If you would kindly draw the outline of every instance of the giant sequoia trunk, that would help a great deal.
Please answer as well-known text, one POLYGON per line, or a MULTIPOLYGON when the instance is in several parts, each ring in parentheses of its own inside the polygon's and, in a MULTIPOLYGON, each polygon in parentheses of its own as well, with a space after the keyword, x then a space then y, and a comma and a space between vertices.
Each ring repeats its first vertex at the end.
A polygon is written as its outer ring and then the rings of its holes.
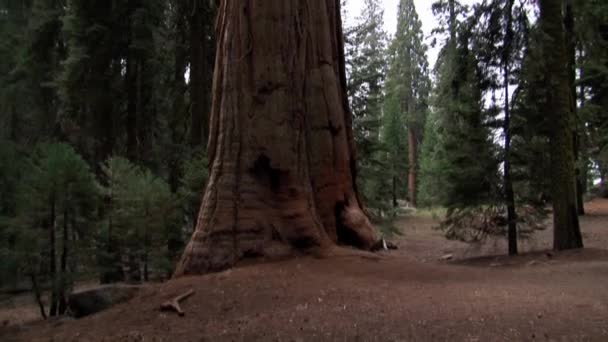
POLYGON ((293 250, 308 251, 326 248, 338 243, 369 249, 376 240, 376 234, 362 210, 355 186, 355 155, 350 115, 347 107, 339 0, 263 0, 241 1, 222 0, 219 8, 216 64, 208 152, 211 170, 196 229, 176 270, 176 275, 194 274, 225 269, 248 257, 271 257, 288 254, 293 250))
POLYGON ((543 51, 546 67, 547 103, 545 107, 547 116, 551 118, 551 127, 552 193, 554 224, 554 249, 559 250, 583 247, 582 239, 577 212, 575 178, 575 166, 573 141, 574 114, 571 107, 568 80, 566 46, 562 10, 563 1, 551 0, 540 0, 541 16, 540 21, 545 37, 543 51))

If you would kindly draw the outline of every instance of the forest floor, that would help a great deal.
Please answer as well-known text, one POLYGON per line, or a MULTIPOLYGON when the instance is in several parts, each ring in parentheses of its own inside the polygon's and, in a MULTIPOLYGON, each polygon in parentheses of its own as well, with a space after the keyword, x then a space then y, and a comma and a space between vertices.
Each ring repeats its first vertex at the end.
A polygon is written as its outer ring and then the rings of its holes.
POLYGON ((0 328, 1 341, 319 341, 608 341, 608 200, 595 200, 587 205, 588 215, 580 219, 587 249, 560 253, 548 252, 552 241, 550 229, 537 233, 534 239, 522 244, 523 255, 517 257, 491 256, 504 253, 507 247, 503 240, 476 246, 445 240, 439 231, 431 229, 437 222, 431 217, 420 215, 404 217, 397 224, 404 234, 396 239, 399 250, 374 256, 348 251, 323 259, 304 257, 282 262, 247 266, 216 274, 175 280, 164 284, 148 286, 132 301, 88 318, 75 321, 34 322, 0 328), (183 304, 185 317, 158 311, 159 304, 190 289, 197 292, 183 304), (453 261, 443 260, 451 253, 453 261))

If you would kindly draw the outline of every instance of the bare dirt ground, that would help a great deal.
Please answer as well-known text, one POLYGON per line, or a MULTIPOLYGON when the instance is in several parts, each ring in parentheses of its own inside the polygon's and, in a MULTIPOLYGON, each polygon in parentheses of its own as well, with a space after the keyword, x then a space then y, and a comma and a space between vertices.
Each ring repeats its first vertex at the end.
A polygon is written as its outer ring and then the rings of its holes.
POLYGON ((342 250, 336 256, 321 259, 306 257, 275 263, 248 266, 217 274, 176 280, 144 289, 139 297, 128 303, 91 317, 76 321, 37 322, 0 329, 1 341, 322 341, 608 341, 608 200, 596 200, 588 204, 589 215, 581 220, 587 250, 547 254, 552 242, 550 229, 539 233, 534 240, 524 243, 522 249, 529 253, 513 258, 489 255, 505 253, 506 247, 504 241, 494 241, 481 246, 471 246, 446 240, 432 228, 436 223, 431 217, 405 217, 397 223, 405 234, 397 240, 400 250, 375 256, 342 250), (160 303, 193 288, 197 293, 184 303, 185 317, 158 311, 160 303), (446 254, 452 254, 454 261, 442 261, 446 254))

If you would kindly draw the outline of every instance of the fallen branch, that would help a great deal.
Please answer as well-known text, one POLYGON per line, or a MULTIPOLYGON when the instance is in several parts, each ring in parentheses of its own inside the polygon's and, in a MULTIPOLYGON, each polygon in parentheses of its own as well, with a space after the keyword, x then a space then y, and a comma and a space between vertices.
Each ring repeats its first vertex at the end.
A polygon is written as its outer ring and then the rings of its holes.
POLYGON ((181 309, 180 302, 184 301, 186 299, 194 294, 194 290, 191 289, 185 293, 175 298, 164 303, 160 306, 161 311, 173 311, 177 312, 179 316, 184 316, 185 312, 181 309))

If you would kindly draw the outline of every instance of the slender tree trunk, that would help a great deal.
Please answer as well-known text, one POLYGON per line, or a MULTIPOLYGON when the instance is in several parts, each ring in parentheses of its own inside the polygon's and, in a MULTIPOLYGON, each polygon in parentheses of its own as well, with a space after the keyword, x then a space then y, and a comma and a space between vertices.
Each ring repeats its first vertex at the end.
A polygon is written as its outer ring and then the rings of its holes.
MULTIPOLYGON (((585 127, 582 127, 583 131, 581 136, 579 140, 579 146, 583 146, 579 150, 581 154, 581 173, 578 179, 579 184, 582 188, 582 194, 586 194, 588 192, 589 182, 589 172, 588 153, 586 147, 588 143, 586 137, 586 133, 585 127)), ((579 91, 579 98, 581 112, 586 105, 586 90, 584 82, 580 82, 579 91)), ((584 79, 584 70, 582 65, 579 70, 581 80, 584 79)), ((581 59, 584 58, 584 53, 582 47, 580 50, 581 59)), ((581 200, 585 197, 584 196, 580 196, 581 200)), ((584 202, 582 206, 584 210, 584 202)))
POLYGON ((416 101, 414 98, 414 79, 413 70, 415 67, 412 58, 413 53, 409 48, 407 52, 407 57, 405 62, 408 73, 406 82, 407 86, 407 108, 406 108, 408 115, 407 130, 408 138, 408 193, 409 201, 412 207, 417 207, 417 183, 418 161, 418 142, 416 133, 419 125, 416 114, 416 101))
POLYGON ((150 245, 147 234, 146 233, 145 242, 145 246, 143 256, 143 281, 148 283, 149 279, 149 251, 150 245))
POLYGON ((518 254, 517 220, 517 216, 515 204, 515 198, 511 175, 511 134, 510 113, 509 102, 509 88, 508 79, 509 75, 508 68, 507 66, 504 73, 505 77, 505 101, 504 142, 505 146, 504 167, 504 176, 505 198, 507 209, 508 233, 508 247, 510 256, 518 254))
POLYGON ((398 179, 396 176, 393 176, 392 179, 392 199, 393 207, 396 208, 398 207, 398 198, 397 191, 398 185, 397 187, 398 179))
POLYGON ((564 21, 564 25, 566 32, 566 51, 568 58, 568 80, 570 92, 570 109, 575 120, 573 128, 573 147, 575 162, 575 180, 576 188, 577 210, 578 214, 582 216, 585 215, 584 202, 583 198, 584 196, 583 186, 581 181, 580 152, 581 147, 580 142, 581 128, 578 123, 577 109, 576 76, 576 39, 574 11, 572 0, 566 0, 566 8, 564 21))
POLYGON ((55 230, 56 212, 56 201, 55 194, 52 194, 50 198, 49 234, 49 261, 50 265, 49 268, 52 285, 51 292, 51 299, 49 316, 53 317, 58 315, 58 310, 58 286, 56 258, 56 234, 55 230))
MULTIPOLYGON (((105 284, 114 283, 124 281, 125 277, 122 267, 122 260, 120 248, 114 236, 113 217, 112 218, 113 207, 112 209, 113 204, 111 201, 107 210, 111 211, 108 217, 108 226, 106 251, 107 257, 103 261, 103 265, 101 265, 104 269, 100 283, 105 284)), ((113 192, 109 195, 113 200, 113 192)))
POLYGON ((206 62, 204 44, 204 9, 204 5, 201 0, 191 0, 192 6, 190 20, 190 94, 191 115, 190 142, 192 147, 198 147, 202 145, 204 139, 203 132, 207 130, 208 122, 207 115, 208 109, 208 94, 205 90, 205 66, 206 62))
MULTIPOLYGON (((148 227, 144 227, 144 234, 143 239, 144 245, 142 258, 143 268, 143 278, 144 282, 148 282, 149 280, 149 252, 151 245, 150 237, 148 227)), ((148 210, 147 208, 145 213, 147 218, 150 215, 148 210)))
POLYGON ((457 27, 455 7, 455 1, 453 0, 448 0, 449 12, 449 18, 450 22, 449 23, 450 41, 454 48, 455 46, 456 48, 456 38, 457 34, 456 31, 457 27))
POLYGON ((60 265, 61 271, 60 275, 59 290, 59 299, 58 314, 62 315, 66 312, 67 308, 67 299, 66 295, 67 287, 67 274, 68 246, 68 238, 69 234, 68 227, 68 222, 69 217, 67 208, 64 208, 63 219, 62 254, 61 252, 60 265))
POLYGON ((415 128, 410 124, 408 128, 409 169, 408 179, 408 183, 409 201, 412 207, 417 207, 417 200, 416 196, 417 192, 417 163, 418 155, 417 150, 418 150, 416 133, 415 132, 415 128))
POLYGON ((293 250, 308 252, 325 250, 338 243, 370 249, 377 240, 376 233, 364 213, 355 187, 356 163, 351 118, 345 91, 346 84, 339 0, 265 0, 237 1, 221 0, 218 22, 218 41, 208 153, 212 166, 196 229, 176 270, 176 275, 193 274, 225 269, 248 257, 273 257, 290 255, 293 250))
POLYGON ((571 110, 570 91, 568 83, 567 62, 565 35, 563 26, 562 1, 548 0, 540 0, 541 15, 540 19, 541 27, 545 35, 544 58, 546 70, 548 101, 545 107, 546 115, 551 118, 551 154, 552 166, 551 170, 553 211, 554 221, 554 249, 559 250, 578 248, 583 248, 583 243, 579 223, 576 204, 575 167, 573 141, 573 114, 571 110))
MULTIPOLYGON (((184 1, 179 1, 176 15, 174 21, 177 26, 174 40, 175 42, 174 61, 173 90, 172 115, 169 116, 169 125, 171 133, 171 140, 174 146, 180 146, 187 142, 185 134, 180 132, 180 123, 185 122, 187 112, 184 99, 184 95, 187 91, 187 87, 184 76, 187 68, 187 30, 184 18, 187 7, 184 1)), ((169 184, 172 193, 177 193, 180 185, 181 174, 181 159, 185 157, 182 151, 179 153, 173 153, 169 161, 169 184)), ((169 232, 167 242, 167 248, 169 260, 176 261, 185 243, 182 238, 181 230, 178 228, 169 232)))
POLYGON ((33 291, 36 302, 38 305, 42 318, 45 320, 48 318, 45 309, 39 285, 37 279, 36 275, 32 272, 30 275, 30 277, 32 284, 32 291, 33 291))
POLYGON ((151 103, 150 99, 153 95, 150 91, 150 83, 146 84, 145 82, 151 82, 150 78, 144 79, 145 75, 145 64, 141 57, 136 62, 136 97, 137 101, 136 108, 136 113, 137 123, 136 127, 137 137, 137 160, 144 162, 149 161, 152 139, 150 129, 150 122, 156 122, 156 115, 155 108, 151 103))
POLYGON ((126 69, 125 82, 127 98, 126 130, 127 136, 127 144, 126 149, 128 158, 133 161, 137 160, 137 101, 137 81, 138 77, 136 67, 136 59, 132 56, 128 56, 126 64, 126 69))
POLYGON ((507 4, 505 13, 507 25, 504 44, 503 67, 504 91, 505 95, 504 110, 504 159, 504 182, 505 198, 507 210, 508 232, 508 245, 509 255, 514 255, 518 254, 517 220, 517 216, 515 204, 515 198, 512 181, 511 172, 511 128, 510 97, 509 88, 510 68, 511 50, 513 34, 512 27, 512 17, 513 0, 509 0, 507 4))
MULTIPOLYGON (((68 258, 68 268, 71 274, 78 274, 78 268, 79 262, 77 257, 77 253, 71 252, 72 256, 68 258)), ((76 219, 74 218, 75 214, 70 217, 71 221, 71 235, 69 243, 73 246, 76 246, 78 243, 78 238, 76 230, 76 219)), ((72 278, 70 278, 68 284, 68 288, 70 291, 73 290, 73 283, 74 283, 72 278)))
POLYGON ((20 140, 18 140, 22 135, 20 131, 20 117, 17 110, 15 101, 14 99, 10 105, 10 131, 8 135, 10 140, 14 142, 18 142, 20 140))
POLYGON ((135 283, 140 283, 142 279, 141 265, 140 263, 142 258, 140 258, 142 252, 138 250, 137 251, 132 248, 128 252, 127 258, 128 260, 128 281, 135 283))

